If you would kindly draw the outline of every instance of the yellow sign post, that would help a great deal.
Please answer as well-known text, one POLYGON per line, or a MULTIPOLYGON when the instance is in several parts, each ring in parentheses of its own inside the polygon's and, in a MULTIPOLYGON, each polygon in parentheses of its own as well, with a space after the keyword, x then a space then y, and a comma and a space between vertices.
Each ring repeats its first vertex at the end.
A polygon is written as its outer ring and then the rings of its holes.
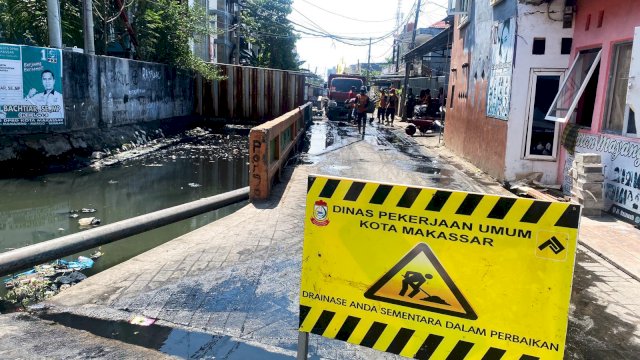
POLYGON ((579 205, 538 201, 528 199, 375 183, 347 179, 310 176, 307 200, 300 300, 300 330, 416 359, 563 359, 580 210, 579 205))

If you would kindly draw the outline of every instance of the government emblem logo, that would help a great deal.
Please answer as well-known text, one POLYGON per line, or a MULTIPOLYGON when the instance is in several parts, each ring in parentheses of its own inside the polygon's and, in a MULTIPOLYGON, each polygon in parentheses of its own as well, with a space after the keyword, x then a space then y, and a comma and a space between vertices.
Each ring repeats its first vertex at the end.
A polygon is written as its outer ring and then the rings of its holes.
POLYGON ((325 226, 329 224, 328 215, 328 206, 326 202, 322 200, 319 200, 314 203, 314 209, 313 216, 311 219, 312 223, 317 226, 325 226))

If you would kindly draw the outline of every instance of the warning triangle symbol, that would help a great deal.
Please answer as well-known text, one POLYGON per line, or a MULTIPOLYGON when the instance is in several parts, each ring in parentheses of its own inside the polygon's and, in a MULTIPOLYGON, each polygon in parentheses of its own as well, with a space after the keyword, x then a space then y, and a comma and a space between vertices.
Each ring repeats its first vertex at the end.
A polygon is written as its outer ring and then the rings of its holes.
POLYGON ((364 294, 366 298, 408 307, 474 320, 478 318, 476 314, 426 243, 420 243, 406 255, 371 287, 364 294))

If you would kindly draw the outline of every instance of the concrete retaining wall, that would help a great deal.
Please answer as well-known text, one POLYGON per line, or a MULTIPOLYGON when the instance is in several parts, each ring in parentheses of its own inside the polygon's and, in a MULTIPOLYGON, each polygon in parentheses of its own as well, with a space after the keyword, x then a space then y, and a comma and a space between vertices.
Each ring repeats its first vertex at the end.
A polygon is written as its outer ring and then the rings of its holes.
POLYGON ((47 132, 58 132, 63 133, 89 129, 108 128, 114 126, 131 125, 140 123, 192 115, 194 107, 194 78, 189 72, 177 70, 171 66, 112 57, 94 56, 68 51, 63 51, 63 92, 65 111, 65 126, 14 126, 0 127, 0 134, 31 134, 47 132))

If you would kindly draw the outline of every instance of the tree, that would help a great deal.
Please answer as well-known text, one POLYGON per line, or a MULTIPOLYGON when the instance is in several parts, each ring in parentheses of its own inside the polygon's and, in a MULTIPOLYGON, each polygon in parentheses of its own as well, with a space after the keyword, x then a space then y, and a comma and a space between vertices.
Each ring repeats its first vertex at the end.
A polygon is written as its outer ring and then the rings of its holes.
POLYGON ((243 26, 242 32, 248 42, 252 44, 257 50, 250 59, 251 65, 265 67, 288 70, 298 70, 301 63, 295 50, 295 44, 298 37, 287 17, 292 11, 292 0, 246 0, 241 13, 243 26))
MULTIPOLYGON (((0 0, 0 42, 4 42, 40 46, 48 46, 47 5, 46 1, 38 0, 0 0)), ((81 0, 60 0, 60 5, 62 33, 62 42, 67 46, 83 46, 82 33, 82 21, 80 15, 82 7, 81 0)))
POLYGON ((171 64, 181 68, 194 70, 208 79, 216 79, 220 77, 218 70, 195 56, 191 50, 191 44, 198 38, 211 32, 208 26, 208 16, 206 10, 198 6, 190 7, 186 1, 180 2, 173 0, 139 0, 135 10, 135 20, 132 25, 137 31, 139 44, 137 50, 140 58, 144 60, 171 64))
MULTIPOLYGON (((93 0, 94 30, 96 38, 96 54, 108 54, 108 44, 117 43, 124 49, 129 48, 130 37, 120 15, 123 10, 130 14, 131 25, 136 32, 139 43, 134 57, 143 60, 169 64, 181 68, 196 71, 208 79, 219 78, 218 69, 207 64, 192 54, 190 45, 193 39, 210 32, 206 10, 199 7, 189 7, 188 1, 168 0, 138 0, 122 1, 123 6, 118 8, 113 0, 93 0)), ((0 0, 0 42, 41 46, 48 46, 47 13, 46 0, 0 0)), ((63 44, 69 47, 83 47, 82 22, 82 0, 60 0, 63 44)))

